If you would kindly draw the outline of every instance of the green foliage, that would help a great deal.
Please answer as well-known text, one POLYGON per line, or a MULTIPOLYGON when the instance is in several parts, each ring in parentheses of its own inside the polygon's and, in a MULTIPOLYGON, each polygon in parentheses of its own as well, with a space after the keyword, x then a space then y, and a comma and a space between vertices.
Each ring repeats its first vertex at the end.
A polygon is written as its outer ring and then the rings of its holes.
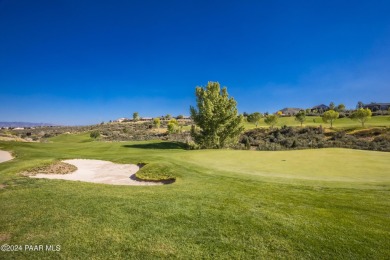
POLYGON ((96 131, 92 131, 90 134, 90 137, 95 139, 99 137, 100 137, 100 132, 95 130, 96 131))
POLYGON ((173 133, 177 133, 179 131, 179 127, 178 123, 176 119, 171 119, 168 124, 167 126, 168 130, 168 133, 172 134, 173 133))
POLYGON ((262 114, 258 112, 254 112, 254 113, 248 115, 247 117, 247 121, 251 123, 255 124, 255 125, 257 128, 260 121, 263 116, 262 114))
POLYGON ((219 82, 208 82, 207 87, 196 87, 196 96, 197 108, 190 106, 190 113, 195 123, 200 129, 199 131, 193 130, 191 134, 195 141, 197 143, 203 148, 222 148, 237 141, 239 135, 245 129, 242 125, 243 120, 243 116, 238 114, 236 106, 237 104, 233 97, 229 97, 226 86, 221 89, 219 82))
POLYGON ((339 147, 363 150, 390 151, 390 129, 383 128, 356 130, 352 130, 348 131, 344 130, 324 132, 322 127, 285 127, 273 129, 259 128, 249 130, 243 133, 241 137, 240 143, 243 144, 240 148, 251 146, 252 147, 257 147, 257 150, 280 150, 318 148, 330 148, 339 147), (249 145, 247 144, 248 140, 251 141, 249 145))
POLYGON ((345 110, 345 105, 343 104, 339 104, 337 107, 337 111, 340 112, 346 111, 345 110))
POLYGON ((266 124, 271 126, 272 129, 273 127, 273 126, 277 124, 279 118, 278 115, 272 114, 270 114, 266 116, 264 120, 264 121, 266 124))
POLYGON ((362 125, 362 127, 364 127, 364 123, 370 119, 372 115, 372 113, 370 109, 366 108, 367 109, 361 108, 360 108, 356 110, 351 114, 350 118, 353 120, 359 121, 362 125))
POLYGON ((331 125, 331 129, 333 126, 333 122, 339 117, 339 113, 333 110, 329 110, 325 112, 324 112, 322 116, 322 118, 323 122, 328 123, 328 121, 331 125))
POLYGON ((306 114, 304 110, 302 110, 298 112, 295 116, 295 120, 299 122, 300 122, 301 126, 303 126, 301 125, 305 122, 306 118, 306 114))
POLYGON ((154 118, 153 120, 153 124, 155 128, 160 128, 161 124, 161 122, 160 118, 156 117, 158 118, 154 118))
POLYGON ((172 164, 164 162, 155 162, 157 163, 152 163, 144 165, 136 174, 136 177, 142 180, 149 181, 166 181, 175 180, 176 178, 175 171, 173 170, 174 166, 172 164))
POLYGON ((140 117, 139 118, 139 113, 138 112, 134 112, 133 115, 133 120, 134 122, 139 121, 140 117))

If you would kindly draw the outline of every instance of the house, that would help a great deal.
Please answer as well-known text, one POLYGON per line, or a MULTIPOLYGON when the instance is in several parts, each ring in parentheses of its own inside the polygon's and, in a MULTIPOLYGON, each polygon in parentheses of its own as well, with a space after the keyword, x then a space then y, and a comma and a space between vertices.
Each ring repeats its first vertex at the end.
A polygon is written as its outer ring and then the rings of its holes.
POLYGON ((114 121, 115 122, 122 123, 122 122, 127 120, 127 118, 120 118, 114 121))
POLYGON ((151 117, 142 117, 141 116, 140 121, 151 121, 154 119, 151 117))
POLYGON ((284 108, 280 110, 282 113, 282 115, 294 116, 295 115, 300 111, 304 109, 298 108, 284 108))
POLYGON ((311 108, 311 112, 315 111, 315 110, 319 112, 323 112, 328 110, 331 109, 327 106, 323 104, 322 104, 315 106, 311 108))
POLYGON ((179 118, 179 115, 176 119, 180 121, 191 121, 192 120, 190 116, 180 116, 179 118))
POLYGON ((367 108, 374 112, 379 111, 384 111, 389 109, 390 105, 390 103, 378 103, 372 102, 369 104, 365 104, 364 103, 363 108, 367 108))

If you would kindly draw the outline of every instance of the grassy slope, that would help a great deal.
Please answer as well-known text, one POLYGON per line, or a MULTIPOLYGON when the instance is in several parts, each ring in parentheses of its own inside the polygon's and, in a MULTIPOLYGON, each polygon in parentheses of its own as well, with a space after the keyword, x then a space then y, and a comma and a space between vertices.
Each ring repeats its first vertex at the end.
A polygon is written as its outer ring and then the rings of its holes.
POLYGON ((57 136, 54 144, 1 142, 0 148, 15 151, 18 157, 14 160, 0 165, 0 183, 6 183, 8 188, 0 190, 0 234, 5 240, 1 243, 16 244, 58 244, 62 246, 60 253, 36 252, 0 253, 0 258, 54 258, 60 256, 64 258, 144 258, 148 257, 215 258, 247 258, 262 257, 355 259, 362 258, 388 258, 390 254, 390 230, 389 223, 390 197, 390 179, 389 153, 337 149, 273 152, 239 151, 187 151, 176 149, 174 144, 156 143, 113 143, 91 142, 87 135, 72 136, 57 136), (20 177, 16 173, 28 167, 52 160, 67 158, 93 158, 125 163, 169 161, 174 166, 178 179, 174 184, 165 186, 127 187, 55 180, 43 180, 20 177))
MULTIPOLYGON (((365 123, 365 127, 389 126, 390 126, 390 116, 377 116, 373 117, 365 123)), ((342 118, 335 120, 333 126, 336 128, 357 127, 361 127, 361 123, 352 120, 348 118, 342 118)), ((308 116, 303 126, 318 126, 322 125, 324 127, 330 127, 330 123, 324 123, 321 117, 313 116, 308 116)), ((295 117, 280 117, 277 126, 281 126, 285 125, 290 126, 300 126, 299 122, 295 121, 295 117)), ((255 125, 251 123, 245 122, 245 129, 251 129, 255 127, 255 125)), ((269 126, 265 124, 263 118, 258 126, 263 127, 269 126)))

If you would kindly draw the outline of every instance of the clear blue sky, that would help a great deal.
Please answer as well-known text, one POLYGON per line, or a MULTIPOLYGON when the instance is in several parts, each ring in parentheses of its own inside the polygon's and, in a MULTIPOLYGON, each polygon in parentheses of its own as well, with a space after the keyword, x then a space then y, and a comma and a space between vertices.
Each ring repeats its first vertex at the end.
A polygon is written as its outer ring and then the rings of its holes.
POLYGON ((195 102, 194 90, 196 86, 206 85, 208 81, 219 81, 237 101, 240 112, 273 112, 284 107, 311 107, 320 103, 341 102, 348 107, 355 107, 357 101, 370 102, 390 102, 390 1, 371 0, 277 1, 260 0, 250 1, 211 1, 168 0, 112 1, 50 0, 46 1, 0 0, 0 121, 15 121, 46 122, 70 125, 96 123, 120 117, 131 117, 135 110, 142 116, 149 116, 189 114, 189 106, 195 102))

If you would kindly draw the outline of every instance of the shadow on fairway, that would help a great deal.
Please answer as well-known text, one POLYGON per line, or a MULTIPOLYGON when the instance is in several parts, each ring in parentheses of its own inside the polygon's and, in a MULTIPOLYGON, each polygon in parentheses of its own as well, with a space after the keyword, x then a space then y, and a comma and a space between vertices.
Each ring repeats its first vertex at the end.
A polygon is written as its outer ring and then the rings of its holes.
POLYGON ((186 147, 187 146, 183 143, 173 142, 163 142, 159 143, 155 143, 137 144, 123 145, 123 147, 130 148, 149 149, 185 149, 186 147))

